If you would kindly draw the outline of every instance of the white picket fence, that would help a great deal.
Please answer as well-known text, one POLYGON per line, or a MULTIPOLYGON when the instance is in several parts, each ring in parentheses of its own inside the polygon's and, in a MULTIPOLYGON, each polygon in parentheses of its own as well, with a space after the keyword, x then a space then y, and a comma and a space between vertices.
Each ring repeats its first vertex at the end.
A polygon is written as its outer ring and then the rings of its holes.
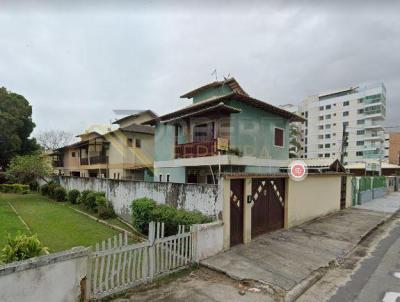
POLYGON ((193 262, 196 249, 193 238, 193 231, 192 227, 179 226, 178 234, 169 237, 165 237, 164 223, 155 223, 153 222, 149 224, 149 230, 148 241, 134 244, 128 244, 128 238, 127 233, 109 239, 97 244, 90 258, 89 282, 90 288, 89 290, 91 299, 99 299, 122 291, 144 283, 150 282, 156 277, 169 273, 186 266, 193 262))

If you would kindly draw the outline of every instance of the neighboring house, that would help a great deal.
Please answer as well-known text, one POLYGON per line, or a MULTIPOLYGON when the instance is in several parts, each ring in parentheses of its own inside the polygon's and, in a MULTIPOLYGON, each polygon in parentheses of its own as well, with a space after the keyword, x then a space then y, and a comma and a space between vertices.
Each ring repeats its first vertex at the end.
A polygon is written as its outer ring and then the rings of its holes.
POLYGON ((57 150, 52 154, 53 158, 53 165, 59 174, 70 176, 83 177, 95 177, 117 179, 146 180, 152 181, 153 178, 154 127, 141 124, 158 116, 149 110, 137 114, 128 116, 114 122, 120 126, 117 130, 107 131, 103 134, 96 131, 86 132, 77 136, 81 139, 79 142, 64 147, 57 150))
POLYGON ((192 105, 152 120, 148 124, 155 125, 155 160, 154 164, 155 172, 154 177, 155 181, 186 183, 205 183, 212 184, 217 183, 219 176, 224 173, 242 172, 247 173, 272 173, 279 172, 280 167, 287 162, 289 155, 289 123, 304 120, 297 115, 249 96, 233 77, 224 81, 217 81, 198 88, 181 96, 192 100, 192 105))

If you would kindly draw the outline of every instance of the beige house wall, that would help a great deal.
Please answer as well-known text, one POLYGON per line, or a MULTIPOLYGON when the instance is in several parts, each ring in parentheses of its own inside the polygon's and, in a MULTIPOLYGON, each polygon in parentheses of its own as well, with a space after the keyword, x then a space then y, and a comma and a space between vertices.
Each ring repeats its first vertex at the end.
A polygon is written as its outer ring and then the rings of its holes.
POLYGON ((119 124, 121 128, 127 127, 131 125, 132 124, 141 124, 145 122, 149 121, 153 119, 153 116, 151 115, 147 112, 144 112, 139 115, 131 118, 128 118, 119 124))
POLYGON ((309 220, 340 210, 341 176, 323 175, 310 175, 304 180, 299 182, 288 179, 287 183, 286 214, 286 219, 285 227, 288 228, 301 224, 309 220))

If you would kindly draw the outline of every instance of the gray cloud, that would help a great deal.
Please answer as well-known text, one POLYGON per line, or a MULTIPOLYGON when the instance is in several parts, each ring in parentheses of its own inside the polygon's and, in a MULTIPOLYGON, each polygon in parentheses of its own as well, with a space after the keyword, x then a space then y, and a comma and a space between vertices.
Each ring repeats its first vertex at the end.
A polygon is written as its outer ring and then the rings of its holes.
POLYGON ((188 101, 179 99, 180 94, 212 80, 211 72, 216 67, 220 77, 231 73, 251 95, 274 104, 296 103, 308 95, 331 89, 350 86, 362 82, 384 81, 388 91, 388 125, 398 125, 400 88, 399 68, 400 56, 400 21, 396 15, 399 7, 396 3, 362 2, 323 4, 316 2, 297 1, 295 6, 255 1, 250 2, 228 1, 216 5, 210 2, 184 2, 145 2, 145 4, 121 2, 117 8, 114 2, 52 2, 28 1, 17 5, 6 1, 0 13, 0 85, 23 95, 32 103, 37 130, 56 128, 76 132, 93 123, 106 123, 113 117, 112 109, 151 109, 162 114, 186 105, 188 101))

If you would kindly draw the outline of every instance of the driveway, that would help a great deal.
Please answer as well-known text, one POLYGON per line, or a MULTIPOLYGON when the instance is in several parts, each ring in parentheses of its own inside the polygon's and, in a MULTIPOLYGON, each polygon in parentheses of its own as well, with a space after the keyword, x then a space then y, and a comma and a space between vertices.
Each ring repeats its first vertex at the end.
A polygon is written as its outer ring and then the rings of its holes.
MULTIPOLYGON (((363 209, 350 208, 331 215, 288 230, 282 230, 257 237, 249 244, 236 246, 228 251, 202 261, 205 266, 224 273, 237 280, 251 280, 270 285, 274 291, 289 291, 312 273, 322 267, 328 266, 330 262, 344 257, 363 237, 380 223, 391 215, 387 213, 363 209)), ((395 194, 399 200, 400 194, 395 194)))

